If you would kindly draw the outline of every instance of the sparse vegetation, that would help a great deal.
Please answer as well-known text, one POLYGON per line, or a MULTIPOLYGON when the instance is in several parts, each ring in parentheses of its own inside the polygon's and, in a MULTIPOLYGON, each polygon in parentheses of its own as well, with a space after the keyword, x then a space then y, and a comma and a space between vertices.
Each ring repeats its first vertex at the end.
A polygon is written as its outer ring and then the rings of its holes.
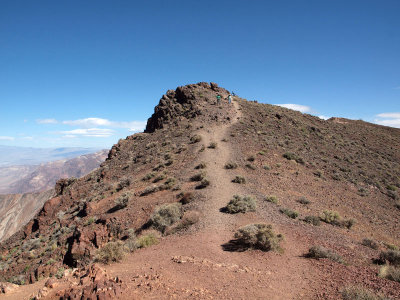
POLYGON ((231 162, 227 162, 229 163, 226 163, 224 167, 226 168, 224 169, 236 169, 238 167, 237 163, 231 162))
POLYGON ((112 262, 117 262, 121 261, 124 255, 123 244, 120 242, 110 242, 106 244, 96 252, 95 260, 102 263, 107 264, 111 263, 112 262))
POLYGON ((367 289, 362 287, 356 286, 352 286, 346 288, 342 290, 341 294, 343 300, 390 300, 380 295, 378 295, 367 289))
POLYGON ((245 166, 250 169, 252 170, 256 170, 256 167, 252 164, 248 163, 250 164, 246 164, 245 166))
POLYGON ((263 169, 268 171, 269 170, 272 168, 268 165, 263 165, 263 169))
POLYGON ((210 181, 206 178, 202 179, 204 180, 201 180, 200 184, 196 186, 196 189, 201 189, 205 188, 210 185, 210 181))
POLYGON ((372 249, 377 250, 379 247, 378 243, 371 239, 365 238, 364 238, 361 243, 364 246, 368 247, 372 249))
POLYGON ((283 154, 283 157, 287 159, 288 160, 293 160, 297 162, 297 163, 304 164, 304 160, 302 158, 291 152, 287 152, 283 154))
POLYGON ((394 250, 389 250, 387 251, 383 251, 380 253, 379 260, 382 264, 383 263, 387 262, 392 265, 400 266, 400 251, 394 250))
POLYGON ((202 162, 196 166, 195 169, 205 169, 207 166, 205 162, 202 162))
POLYGON ((256 161, 255 160, 255 156, 253 155, 249 156, 247 159, 247 161, 252 162, 256 161))
POLYGON ((179 203, 173 203, 169 204, 165 204, 157 208, 156 209, 152 215, 150 220, 153 227, 163 233, 164 233, 167 228, 173 224, 181 219, 183 214, 182 207, 183 206, 179 203))
POLYGON ((314 246, 310 248, 308 253, 304 257, 316 259, 321 259, 326 258, 336 262, 343 263, 344 263, 344 261, 342 257, 338 254, 331 250, 323 247, 321 246, 314 246))
POLYGON ((400 282, 400 268, 398 267, 393 266, 389 265, 384 265, 386 266, 382 266, 379 271, 379 276, 393 281, 400 282))
POLYGON ((250 248, 259 249, 265 251, 276 251, 281 252, 280 242, 283 240, 283 236, 280 234, 275 234, 271 225, 261 223, 256 224, 250 224, 242 227, 235 233, 235 237, 238 243, 246 247, 250 248))
POLYGON ((311 201, 309 201, 306 197, 302 197, 297 200, 297 202, 301 203, 299 204, 307 205, 311 203, 311 201))
POLYGON ((172 177, 169 177, 160 188, 164 190, 168 190, 173 188, 176 184, 176 179, 172 177))
POLYGON ((161 173, 163 174, 160 174, 154 178, 153 183, 156 183, 160 181, 165 179, 167 175, 166 173, 161 173))
POLYGON ((208 147, 208 148, 213 149, 217 148, 217 143, 215 142, 211 142, 208 147))
POLYGON ((286 208, 282 208, 281 210, 280 208, 280 212, 283 214, 284 214, 290 218, 295 219, 298 217, 298 212, 294 211, 291 210, 286 208))
POLYGON ((249 196, 244 196, 234 195, 232 200, 227 204, 226 209, 227 212, 232 214, 239 213, 239 212, 244 213, 250 211, 255 211, 256 209, 256 203, 255 199, 249 196))
POLYGON ((202 181, 205 177, 206 176, 205 172, 202 172, 194 175, 190 178, 192 182, 193 181, 202 181))
POLYGON ((342 220, 342 219, 338 212, 333 211, 325 210, 320 217, 323 222, 336 226, 343 227, 350 229, 355 223, 355 221, 354 219, 350 219, 342 220))
POLYGON ((140 248, 146 248, 148 247, 159 243, 159 234, 153 231, 149 231, 147 232, 139 237, 138 236, 137 243, 137 247, 140 248))
POLYGON ((142 178, 143 181, 147 181, 155 177, 156 173, 155 172, 151 172, 147 174, 142 178))
POLYGON ((143 196, 145 196, 158 191, 159 189, 159 187, 155 185, 151 185, 153 186, 148 186, 148 187, 144 189, 140 195, 143 196))
POLYGON ((307 216, 304 218, 304 222, 311 224, 315 226, 319 226, 321 221, 320 222, 320 218, 317 216, 307 216))
POLYGON ((119 197, 114 201, 115 205, 115 210, 119 210, 127 207, 129 200, 130 195, 129 193, 125 193, 125 194, 119 197))
POLYGON ((278 200, 276 196, 266 196, 265 199, 265 201, 276 204, 278 203, 278 200))
POLYGON ((246 183, 246 179, 242 176, 237 175, 232 181, 233 183, 244 184, 246 183))
POLYGON ((203 138, 199 135, 195 135, 190 138, 190 143, 192 143, 192 144, 200 142, 202 139, 203 138))

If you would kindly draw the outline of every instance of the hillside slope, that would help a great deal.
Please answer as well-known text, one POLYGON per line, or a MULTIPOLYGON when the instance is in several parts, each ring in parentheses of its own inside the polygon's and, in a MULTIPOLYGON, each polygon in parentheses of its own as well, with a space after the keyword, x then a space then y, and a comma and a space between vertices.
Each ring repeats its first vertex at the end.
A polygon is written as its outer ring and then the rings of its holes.
POLYGON ((145 133, 135 134, 113 146, 106 161, 97 170, 78 180, 61 180, 55 186, 56 194, 24 229, 1 244, 0 252, 2 256, 0 280, 32 284, 19 287, 5 297, 15 299, 36 295, 49 299, 92 297, 131 299, 177 298, 222 299, 237 298, 266 299, 339 299, 343 288, 354 285, 361 286, 395 299, 400 298, 400 283, 376 276, 380 266, 372 262, 387 248, 400 244, 398 197, 397 190, 400 186, 400 130, 357 121, 332 119, 327 121, 275 106, 250 102, 235 96, 233 104, 226 103, 228 92, 214 84, 200 83, 168 91, 161 99, 148 123, 145 133), (233 236, 239 227, 254 223, 267 223, 284 238, 266 231, 275 251, 252 250, 233 236), (229 214, 225 206, 235 195, 248 195, 258 203, 245 213, 229 214), (311 246, 324 246, 343 258, 317 260, 304 257, 311 246), (104 251, 112 248, 117 251, 123 247, 132 250, 120 262, 108 265, 93 264, 94 259, 117 258, 116 252, 104 251), (342 217, 314 226, 303 220, 317 222, 326 210, 337 211, 342 217), (376 241, 376 250, 361 244, 365 238, 376 241), (49 283, 50 289, 42 289, 48 275, 60 278, 49 283), (222 96, 222 104, 216 104, 217 93, 222 96), (70 273, 67 268, 78 268, 70 273))

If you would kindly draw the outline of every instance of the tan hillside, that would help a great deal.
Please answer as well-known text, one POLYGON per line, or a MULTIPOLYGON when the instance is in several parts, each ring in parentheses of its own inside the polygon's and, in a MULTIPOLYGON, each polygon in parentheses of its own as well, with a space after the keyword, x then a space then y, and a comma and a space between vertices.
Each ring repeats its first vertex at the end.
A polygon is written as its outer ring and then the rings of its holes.
POLYGON ((341 119, 324 120, 280 107, 248 101, 235 96, 231 105, 227 100, 228 92, 215 84, 199 83, 168 91, 161 99, 147 125, 146 131, 122 140, 110 150, 108 158, 98 169, 78 180, 60 180, 56 185, 56 197, 50 199, 28 225, 1 244, 0 281, 17 283, 3 297, 9 299, 165 299, 355 299, 350 295, 354 286, 391 299, 400 299, 400 284, 396 278, 400 257, 400 218, 398 191, 400 184, 400 130, 357 121, 341 119), (387 265, 383 270, 386 274, 377 274, 386 260, 387 265), (218 94, 222 96, 221 105, 215 100, 218 94))

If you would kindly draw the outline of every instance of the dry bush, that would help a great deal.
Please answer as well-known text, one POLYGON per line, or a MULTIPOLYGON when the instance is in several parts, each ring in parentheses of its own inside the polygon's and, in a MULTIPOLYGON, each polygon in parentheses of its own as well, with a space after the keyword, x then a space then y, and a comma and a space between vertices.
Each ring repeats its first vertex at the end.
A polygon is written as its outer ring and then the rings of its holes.
POLYGON ((339 263, 344 263, 344 261, 342 257, 340 255, 329 249, 325 248, 321 246, 314 246, 310 248, 308 253, 304 257, 316 259, 326 258, 339 263))
POLYGON ((126 193, 116 199, 115 200, 115 210, 119 210, 124 208, 127 207, 129 200, 129 199, 131 195, 130 193, 126 193))
POLYGON ((335 226, 348 228, 349 229, 355 224, 355 220, 353 219, 348 219, 342 220, 342 219, 338 212, 333 211, 325 210, 320 217, 322 221, 335 226))
POLYGON ((137 247, 140 248, 145 248, 159 243, 160 234, 158 232, 151 230, 152 231, 148 231, 137 238, 137 247))
POLYGON ((196 174, 191 177, 190 180, 193 181, 202 181, 205 177, 206 176, 205 172, 201 172, 201 173, 196 174))
POLYGON ((185 192, 187 193, 181 193, 179 196, 181 205, 182 204, 187 204, 191 202, 192 201, 194 197, 193 198, 193 193, 189 192, 185 192))
POLYGON ((278 203, 278 201, 277 197, 272 195, 273 196, 266 196, 264 200, 268 202, 270 202, 276 204, 278 203))
POLYGON ((124 255, 124 248, 123 243, 119 242, 110 242, 106 244, 96 252, 95 260, 102 263, 107 264, 111 263, 112 262, 117 262, 121 261, 124 255))
POLYGON ((201 189, 205 188, 210 185, 210 181, 206 178, 202 179, 204 180, 201 180, 200 184, 196 186, 196 189, 201 189))
POLYGON ((195 167, 195 169, 205 169, 207 166, 205 162, 201 162, 200 164, 195 167))
POLYGON ((200 142, 202 139, 203 138, 199 135, 195 135, 190 138, 190 143, 192 143, 192 144, 200 142))
POLYGON ((311 224, 315 226, 319 226, 320 224, 320 218, 317 216, 307 216, 304 218, 304 222, 311 224))
POLYGON ((283 214, 284 214, 290 218, 295 219, 298 217, 298 212, 294 211, 291 210, 286 208, 282 208, 281 210, 280 208, 280 212, 283 214))
POLYGON ((379 247, 378 243, 371 239, 365 238, 363 239, 361 244, 372 249, 373 249, 377 250, 379 247))
POLYGON ((208 147, 208 148, 213 149, 217 148, 217 143, 215 142, 211 142, 208 147))
POLYGON ((342 290, 341 294, 343 300, 389 300, 383 296, 379 295, 378 295, 367 289, 362 287, 356 286, 352 286, 346 288, 342 290))
POLYGON ((283 240, 283 236, 274 232, 271 225, 260 223, 257 224, 250 224, 239 228, 235 235, 237 242, 249 248, 259 249, 265 251, 277 251, 281 252, 280 242, 283 240))
POLYGON ((224 168, 227 169, 236 169, 238 167, 237 163, 231 162, 229 162, 225 164, 224 168))
POLYGON ((256 200, 253 198, 249 196, 244 196, 234 195, 232 200, 227 204, 226 209, 227 212, 232 214, 239 213, 239 212, 244 213, 250 211, 255 211, 256 209, 256 200))
POLYGON ((161 206, 157 208, 156 209, 152 215, 150 220, 152 224, 152 226, 161 232, 164 233, 167 228, 173 224, 181 219, 183 214, 182 208, 182 204, 178 203, 173 203, 169 204, 166 204, 161 206))
POLYGON ((386 266, 381 267, 379 271, 379 276, 393 281, 400 282, 400 268, 398 267, 388 265, 384 265, 386 266))
POLYGON ((306 197, 302 197, 298 199, 297 202, 304 205, 307 205, 311 203, 311 201, 309 201, 306 197))
POLYGON ((233 183, 244 184, 246 183, 246 179, 242 176, 237 175, 232 181, 233 183))
POLYGON ((381 252, 379 257, 379 261, 383 263, 387 262, 392 265, 400 266, 400 251, 393 250, 389 250, 387 251, 383 251, 381 252))
POLYGON ((159 191, 159 187, 156 185, 151 185, 153 186, 146 187, 142 192, 140 195, 141 196, 145 196, 155 192, 159 191))

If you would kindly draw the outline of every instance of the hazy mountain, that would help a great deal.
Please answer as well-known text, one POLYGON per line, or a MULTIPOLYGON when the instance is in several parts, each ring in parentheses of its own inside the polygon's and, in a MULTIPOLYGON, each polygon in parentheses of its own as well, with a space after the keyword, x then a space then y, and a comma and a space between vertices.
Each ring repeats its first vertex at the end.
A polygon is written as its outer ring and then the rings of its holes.
POLYGON ((0 145, 0 167, 8 166, 23 165, 35 165, 40 164, 46 162, 58 160, 75 157, 81 155, 95 152, 101 149, 89 148, 68 147, 54 148, 38 148, 22 147, 8 146, 0 145))

